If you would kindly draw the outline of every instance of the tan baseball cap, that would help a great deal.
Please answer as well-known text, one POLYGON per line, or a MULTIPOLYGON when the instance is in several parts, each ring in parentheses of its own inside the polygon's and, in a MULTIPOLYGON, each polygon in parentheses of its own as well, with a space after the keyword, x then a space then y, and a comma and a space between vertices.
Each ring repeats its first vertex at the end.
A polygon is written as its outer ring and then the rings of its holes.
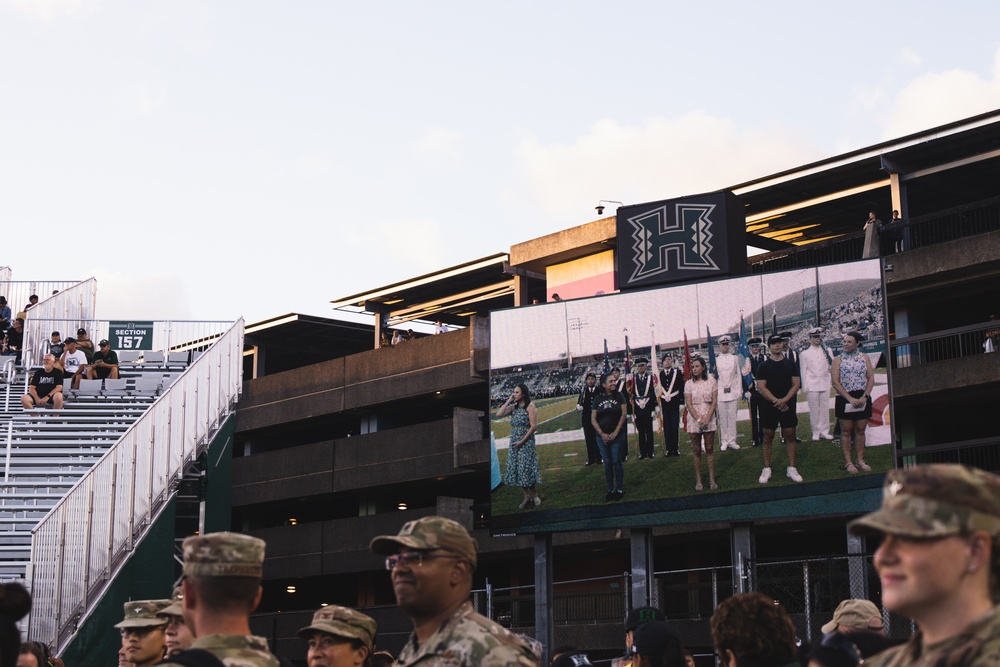
POLYGON ((318 610, 314 613, 312 624, 299 630, 298 635, 305 640, 314 632, 318 631, 349 639, 356 639, 362 641, 369 651, 373 649, 377 628, 375 620, 368 616, 351 608, 333 605, 329 605, 318 610))
POLYGON ((854 534, 877 533, 922 539, 945 537, 983 530, 994 536, 1000 535, 1000 477, 984 471, 955 464, 932 464, 893 470, 886 475, 881 508, 850 523, 849 528, 854 534))
POLYGON ((183 590, 181 586, 176 586, 173 591, 170 605, 158 612, 157 615, 163 617, 179 617, 183 615, 183 590))
POLYGON ((848 599, 841 602, 834 612, 832 620, 823 625, 821 629, 823 633, 829 633, 835 631, 841 625, 860 630, 877 631, 883 629, 883 621, 877 606, 869 600, 863 599, 848 599))
POLYGON ((183 542, 184 576, 203 577, 261 577, 266 544, 263 540, 243 534, 228 532, 221 532, 187 537, 183 542))
POLYGON ((402 527, 398 535, 392 536, 386 535, 375 537, 370 544, 370 548, 375 554, 388 555, 397 553, 403 549, 428 550, 441 549, 450 551, 468 560, 473 569, 477 564, 477 543, 463 526, 455 521, 444 517, 432 515, 408 522, 402 527))
POLYGON ((160 599, 162 600, 143 600, 127 602, 124 605, 124 620, 113 626, 118 629, 161 626, 167 625, 167 620, 158 616, 158 612, 170 605, 170 600, 160 599))

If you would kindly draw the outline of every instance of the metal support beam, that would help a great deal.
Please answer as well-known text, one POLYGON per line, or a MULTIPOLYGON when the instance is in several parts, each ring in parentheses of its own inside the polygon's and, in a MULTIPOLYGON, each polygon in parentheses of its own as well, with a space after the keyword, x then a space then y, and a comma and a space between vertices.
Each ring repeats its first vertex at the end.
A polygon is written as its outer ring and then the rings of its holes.
POLYGON ((651 531, 647 529, 633 529, 630 531, 631 551, 631 608, 653 606, 652 594, 653 572, 653 556, 651 531))
POLYGON ((845 528, 848 554, 852 556, 849 560, 849 577, 851 598, 858 599, 868 599, 868 590, 867 563, 863 555, 865 551, 865 537, 853 534, 845 528))
POLYGON ((553 624, 552 620, 553 598, 552 553, 551 534, 536 534, 534 540, 534 585, 535 607, 535 639, 542 643, 543 651, 541 664, 549 664, 549 653, 553 646, 553 624))
POLYGON ((730 527, 732 560, 733 568, 733 588, 738 593, 744 593, 752 590, 752 574, 751 569, 754 565, 755 557, 755 539, 753 522, 733 523, 730 527))

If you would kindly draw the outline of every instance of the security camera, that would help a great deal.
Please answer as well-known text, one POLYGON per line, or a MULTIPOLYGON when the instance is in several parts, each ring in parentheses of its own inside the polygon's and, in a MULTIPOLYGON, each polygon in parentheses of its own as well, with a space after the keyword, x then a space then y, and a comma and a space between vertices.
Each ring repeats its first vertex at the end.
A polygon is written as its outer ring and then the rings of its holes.
POLYGON ((603 213, 605 208, 603 205, 599 205, 595 207, 598 214, 599 215, 603 215, 603 213))

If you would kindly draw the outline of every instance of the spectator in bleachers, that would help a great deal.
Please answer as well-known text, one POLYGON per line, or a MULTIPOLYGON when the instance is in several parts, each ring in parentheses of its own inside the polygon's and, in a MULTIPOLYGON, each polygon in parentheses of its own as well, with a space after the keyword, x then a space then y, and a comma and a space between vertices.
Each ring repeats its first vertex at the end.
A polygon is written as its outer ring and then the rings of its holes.
POLYGON ((21 353, 23 342, 23 328, 24 322, 23 318, 17 317, 13 322, 12 326, 6 333, 2 351, 3 355, 15 355, 17 364, 21 364, 21 353))
POLYGON ((11 309, 7 304, 6 297, 0 296, 0 331, 7 332, 5 331, 11 327, 12 313, 11 309))
POLYGON ((94 354, 93 360, 88 366, 87 373, 88 379, 119 379, 117 354, 111 348, 108 340, 104 339, 99 342, 100 350, 94 354))
POLYGON ((84 328, 79 328, 76 337, 78 349, 84 353, 88 364, 90 364, 93 358, 95 351, 93 342, 84 328))
POLYGON ((434 334, 448 333, 449 329, 448 326, 443 324, 440 320, 436 322, 434 334))
POLYGON ((29 298, 29 303, 25 306, 24 310, 25 312, 34 306, 38 304, 39 298, 37 294, 32 294, 29 298))
POLYGON ((65 342, 66 348, 56 365, 63 371, 64 376, 72 376, 72 389, 78 389, 80 381, 86 373, 87 369, 87 359, 83 352, 78 349, 76 338, 68 337, 65 342))
POLYGON ((51 404, 54 408, 58 409, 62 408, 63 398, 62 394, 63 384, 63 372, 55 366, 55 358, 50 353, 43 357, 43 367, 35 372, 29 384, 27 393, 22 397, 21 402, 25 410, 41 407, 51 404))
POLYGON ((53 331, 50 337, 49 352, 51 354, 57 359, 57 364, 58 366, 58 361, 62 355, 66 345, 61 341, 61 334, 57 331, 53 331))
POLYGON ((17 656, 21 637, 16 622, 27 614, 31 606, 31 599, 28 593, 22 585, 17 583, 0 584, 0 667, 14 667, 17 662, 17 656))
POLYGON ((395 330, 391 341, 392 345, 396 345, 404 341, 405 339, 403 332, 400 330, 395 330))

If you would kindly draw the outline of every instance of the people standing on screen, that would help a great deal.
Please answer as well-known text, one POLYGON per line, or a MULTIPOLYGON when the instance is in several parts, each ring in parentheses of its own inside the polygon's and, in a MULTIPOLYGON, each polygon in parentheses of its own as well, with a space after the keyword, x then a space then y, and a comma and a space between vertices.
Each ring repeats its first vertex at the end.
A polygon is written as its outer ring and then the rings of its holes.
POLYGON ((868 218, 863 225, 863 229, 865 233, 862 259, 879 257, 879 233, 882 223, 877 217, 875 212, 871 211, 868 218))
POLYGON ((626 441, 627 400, 617 388, 617 382, 614 374, 603 374, 600 378, 601 389, 594 398, 592 413, 592 423, 599 439, 598 444, 604 464, 606 487, 607 491, 605 501, 621 500, 624 493, 624 472, 622 452, 626 441))
POLYGON ((835 411, 841 427, 841 442, 846 471, 851 474, 856 474, 859 469, 866 472, 872 470, 864 460, 865 448, 865 432, 872 413, 871 393, 874 386, 874 371, 870 358, 860 350, 860 344, 864 339, 860 333, 853 331, 843 337, 843 352, 834 359, 831 369, 833 386, 837 394, 835 402, 835 411), (853 442, 856 465, 852 462, 851 446, 853 442))
POLYGON ((707 457, 710 489, 718 489, 715 477, 714 450, 714 439, 717 428, 717 388, 715 379, 708 374, 705 361, 698 355, 691 359, 691 378, 685 385, 685 429, 690 436, 692 448, 696 478, 695 490, 702 490, 701 456, 703 447, 707 457))
POLYGON ((534 437, 538 424, 536 407, 532 404, 530 391, 524 383, 517 385, 509 399, 502 405, 497 414, 498 418, 510 415, 510 426, 509 447, 504 478, 504 483, 509 486, 522 488, 523 499, 517 508, 522 509, 540 506, 541 500, 537 494, 537 485, 541 480, 534 437))
POLYGON ((654 375, 647 373, 647 358, 639 357, 636 361, 636 371, 633 375, 630 387, 630 403, 633 410, 635 425, 638 436, 638 442, 639 460, 654 458, 653 417, 656 406, 656 388, 657 380, 654 375))
POLYGON ((829 398, 832 385, 831 376, 832 354, 822 343, 822 329, 817 327, 809 330, 809 339, 810 347, 800 353, 799 360, 802 390, 806 395, 809 409, 812 440, 817 442, 821 439, 832 440, 830 421, 829 398))
POLYGON ((662 360, 664 369, 660 371, 659 383, 657 388, 661 409, 664 438, 665 456, 672 457, 679 456, 680 407, 683 401, 685 383, 682 371, 675 367, 673 357, 667 353, 662 360))
POLYGON ((739 405, 738 399, 742 396, 742 375, 738 357, 732 352, 731 337, 724 334, 719 340, 719 352, 716 358, 716 366, 718 374, 718 400, 717 405, 720 447, 722 451, 729 449, 739 450, 740 448, 736 441, 737 435, 736 423, 739 405))
MULTIPOLYGON (((628 375, 622 376, 621 371, 617 366, 612 371, 616 384, 616 390, 627 398, 629 394, 628 379, 628 375)), ((632 404, 626 400, 626 414, 627 412, 625 431, 625 435, 621 452, 621 460, 624 462, 628 460, 629 451, 628 434, 628 415, 632 415, 632 404)))
POLYGON ((883 538, 872 560, 881 581, 881 601, 885 608, 914 620, 918 630, 907 643, 887 650, 864 663, 872 667, 907 667, 919 665, 976 667, 1000 664, 1000 609, 996 605, 1000 575, 1000 478, 991 473, 954 464, 932 464, 892 470, 885 477, 881 509, 853 521, 848 527, 854 534, 874 534, 883 538))
POLYGON ((800 385, 799 370, 794 361, 783 354, 783 339, 779 334, 768 339, 770 353, 768 357, 758 368, 757 389, 762 398, 760 417, 764 435, 763 450, 764 466, 758 482, 765 485, 772 477, 772 447, 776 431, 780 428, 781 435, 785 443, 788 461, 786 475, 795 482, 800 483, 803 479, 795 467, 796 461, 797 443, 795 437, 795 428, 798 422, 796 411, 797 403, 796 398, 800 385))
POLYGON ((593 399, 598 390, 596 374, 588 372, 585 378, 585 383, 579 395, 576 409, 581 412, 582 429, 584 436, 587 458, 585 466, 589 466, 603 463, 598 445, 598 437, 591 420, 593 399))
POLYGON ((759 413, 760 413, 761 398, 756 388, 759 365, 767 358, 761 350, 762 339, 753 336, 748 342, 751 355, 750 357, 751 371, 754 381, 748 391, 749 395, 748 403, 751 425, 752 447, 760 447, 763 442, 763 431, 760 425, 759 413))

